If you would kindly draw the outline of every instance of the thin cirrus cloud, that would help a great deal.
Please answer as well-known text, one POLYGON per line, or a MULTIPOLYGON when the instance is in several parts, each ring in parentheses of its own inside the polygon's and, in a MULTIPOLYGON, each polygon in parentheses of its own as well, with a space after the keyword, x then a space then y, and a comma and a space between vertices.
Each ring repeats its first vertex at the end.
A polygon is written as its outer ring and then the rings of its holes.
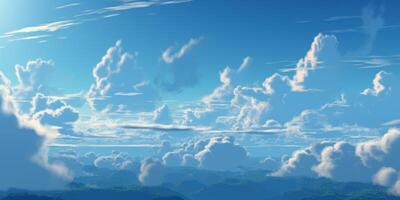
MULTIPOLYGON (((60 21, 57 21, 39 25, 34 26, 30 26, 15 30, 7 32, 2 35, 3 38, 17 37, 18 38, 13 40, 29 40, 42 38, 45 36, 41 35, 30 35, 28 34, 46 33, 50 33, 65 29, 67 29, 73 26, 75 26, 79 24, 79 22, 75 20, 64 20, 60 21), (19 36, 25 36, 21 38, 18 39, 19 36)), ((9 40, 12 41, 13 39, 9 40)))
POLYGON ((174 0, 170 1, 143 1, 125 2, 121 2, 118 4, 95 9, 86 10, 74 16, 77 17, 107 14, 109 14, 105 16, 113 15, 107 13, 113 13, 122 11, 126 11, 130 10, 139 9, 149 8, 153 6, 162 5, 168 5, 186 3, 193 1, 191 0, 174 0))
POLYGON ((74 2, 76 3, 71 3, 63 5, 56 7, 56 9, 64 9, 74 7, 76 7, 80 5, 80 3, 74 2))
POLYGON ((156 79, 156 82, 164 89, 168 91, 181 92, 185 88, 192 87, 196 85, 199 81, 198 64, 194 56, 189 56, 190 50, 194 48, 194 46, 198 45, 202 39, 202 36, 197 38, 191 38, 189 41, 174 52, 175 47, 173 46, 166 49, 163 53, 161 58, 168 66, 162 69, 163 70, 156 79))
POLYGON ((174 47, 170 47, 165 50, 162 55, 162 58, 165 63, 171 64, 175 62, 177 60, 181 58, 191 49, 196 45, 199 44, 202 39, 202 37, 197 37, 199 38, 192 38, 177 51, 178 52, 173 53, 174 47))
MULTIPOLYGON (((77 25, 82 24, 88 20, 84 18, 85 16, 98 15, 105 15, 100 18, 94 18, 95 20, 102 19, 119 16, 120 14, 115 12, 131 10, 136 9, 147 8, 153 6, 160 5, 164 5, 179 4, 184 3, 191 2, 191 0, 173 0, 171 1, 144 1, 126 2, 122 2, 116 5, 100 8, 88 9, 81 11, 72 18, 68 18, 65 20, 49 22, 49 23, 42 24, 24 27, 19 29, 6 32, 1 35, 0 34, 0 38, 11 38, 9 42, 25 40, 31 40, 40 39, 43 35, 38 36, 31 34, 42 33, 49 33, 56 32, 60 30, 67 29, 77 25)), ((82 4, 75 2, 56 7, 55 10, 61 10, 73 7, 77 7, 82 4)), ((94 19, 90 19, 90 21, 94 19)))

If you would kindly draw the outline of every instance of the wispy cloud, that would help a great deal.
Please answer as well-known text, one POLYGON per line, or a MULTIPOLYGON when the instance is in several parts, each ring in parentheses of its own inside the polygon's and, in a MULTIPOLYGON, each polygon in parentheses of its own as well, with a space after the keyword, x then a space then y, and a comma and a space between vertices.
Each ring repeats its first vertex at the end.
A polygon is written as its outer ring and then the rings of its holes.
POLYGON ((184 45, 180 48, 178 52, 173 53, 174 47, 170 47, 165 50, 162 55, 162 57, 163 61, 169 64, 172 64, 175 60, 179 59, 185 55, 192 47, 198 44, 202 40, 201 36, 200 38, 192 38, 184 45))
POLYGON ((161 3, 161 5, 176 4, 185 3, 193 1, 191 0, 173 0, 169 1, 166 1, 161 3))
POLYGON ((81 4, 79 3, 70 3, 68 4, 67 4, 56 7, 56 9, 63 9, 73 7, 79 6, 81 4))
POLYGON ((63 21, 58 21, 40 25, 34 26, 25 27, 23 28, 7 32, 2 35, 5 37, 10 37, 15 36, 19 34, 29 34, 41 32, 55 32, 60 30, 69 28, 80 23, 77 22, 72 20, 65 20, 63 21))
POLYGON ((361 19, 361 16, 332 16, 334 17, 330 17, 323 20, 324 21, 330 22, 344 20, 359 19, 361 19))
POLYGON ((109 18, 116 17, 120 15, 119 13, 113 13, 115 14, 111 14, 103 16, 103 18, 109 18))
POLYGON ((238 69, 238 72, 240 72, 249 66, 251 62, 251 58, 252 57, 249 56, 245 57, 242 63, 238 69))
POLYGON ((11 39, 8 41, 19 41, 30 40, 34 40, 41 39, 49 37, 49 35, 35 35, 33 36, 22 37, 20 38, 11 39))
POLYGON ((143 130, 162 131, 171 132, 171 131, 175 132, 188 131, 194 131, 199 132, 207 130, 208 129, 202 128, 197 128, 188 126, 176 125, 170 125, 152 124, 134 124, 130 125, 124 125, 120 127, 126 129, 143 130))
MULTIPOLYGON (((121 14, 117 12, 124 11, 134 9, 149 8, 148 7, 159 5, 179 4, 184 3, 190 2, 193 0, 154 0, 146 1, 142 0, 142 1, 128 1, 110 4, 104 7, 88 9, 81 11, 77 14, 73 15, 70 19, 60 21, 56 21, 44 24, 29 26, 7 32, 0 35, 0 39, 11 38, 7 41, 28 40, 39 39, 35 36, 32 34, 39 33, 48 33, 70 28, 77 25, 82 24, 85 22, 99 20, 114 17, 121 14), (19 39, 15 37, 21 37, 19 39), (89 18, 88 16, 93 16, 89 18)), ((55 9, 64 9, 74 7, 82 5, 77 2, 73 2, 56 7, 55 9)))
POLYGON ((120 5, 108 7, 104 8, 104 10, 115 11, 121 11, 133 9, 142 8, 150 7, 151 6, 157 4, 157 2, 153 1, 136 1, 134 2, 127 2, 120 5))

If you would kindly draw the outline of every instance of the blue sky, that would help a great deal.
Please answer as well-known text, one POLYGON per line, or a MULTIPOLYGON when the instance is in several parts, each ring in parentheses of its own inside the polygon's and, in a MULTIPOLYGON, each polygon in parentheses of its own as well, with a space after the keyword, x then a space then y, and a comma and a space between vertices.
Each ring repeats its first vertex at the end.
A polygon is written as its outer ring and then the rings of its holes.
MULTIPOLYGON (((76 145, 85 148, 103 145, 112 148, 131 145, 146 148, 167 141, 177 145, 183 142, 216 135, 232 135, 252 153, 258 156, 285 154, 316 141, 331 140, 361 141, 382 135, 386 129, 400 125, 399 106, 395 103, 400 94, 398 89, 400 56, 399 49, 400 20, 399 1, 305 1, 301 2, 285 1, 239 1, 189 0, 127 1, 110 0, 98 1, 56 1, 42 0, 31 3, 21 0, 1 2, 0 9, 0 68, 9 81, 10 94, 17 100, 20 114, 36 120, 45 125, 58 127, 59 136, 53 143, 59 150, 76 145), (23 72, 22 78, 18 79, 15 65, 20 65, 23 72), (306 71, 307 75, 301 80, 297 79, 306 71)), ((142 150, 128 150, 140 155, 142 150)))

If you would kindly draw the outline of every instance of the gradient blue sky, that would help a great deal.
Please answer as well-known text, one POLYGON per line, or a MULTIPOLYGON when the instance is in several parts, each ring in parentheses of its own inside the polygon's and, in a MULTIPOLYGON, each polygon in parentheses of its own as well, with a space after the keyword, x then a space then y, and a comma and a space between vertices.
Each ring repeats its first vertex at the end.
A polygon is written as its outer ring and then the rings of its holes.
MULTIPOLYGON (((11 87, 16 88, 19 83, 15 70, 16 63, 25 66, 29 60, 51 60, 52 68, 30 78, 35 82, 33 92, 63 99, 65 104, 72 107, 80 118, 75 120, 53 119, 42 123, 61 127, 72 124, 74 128, 67 133, 60 132, 60 137, 54 142, 56 146, 80 145, 84 148, 103 144, 115 149, 125 145, 158 145, 166 140, 178 146, 181 142, 217 134, 233 135, 255 155, 280 155, 317 141, 326 140, 339 140, 358 141, 381 135, 388 126, 399 126, 399 105, 394 105, 400 94, 396 87, 399 82, 400 44, 398 37, 400 33, 400 2, 395 0, 377 1, 288 1, 268 1, 250 0, 246 1, 186 0, 123 1, 113 0, 91 1, 59 1, 43 0, 32 2, 14 0, 0 2, 0 69, 11 82, 11 87), (328 43, 335 38, 337 44, 317 59, 318 65, 315 69, 333 68, 331 72, 323 74, 310 84, 310 88, 329 88, 320 93, 309 91, 293 91, 278 84, 274 90, 292 98, 293 104, 283 104, 283 98, 278 100, 263 92, 249 95, 240 103, 234 105, 232 96, 217 100, 225 110, 220 113, 217 101, 210 104, 205 103, 203 98, 213 92, 220 84, 220 75, 227 66, 234 70, 235 82, 232 88, 263 88, 264 80, 276 73, 292 78, 299 59, 304 58, 320 33, 327 38, 328 43), (118 50, 134 56, 132 64, 140 68, 137 72, 143 75, 134 83, 149 82, 152 94, 144 100, 116 100, 118 104, 126 104, 127 111, 106 111, 91 107, 87 95, 95 80, 92 71, 112 46, 118 50), (212 112, 205 121, 189 123, 183 119, 185 110, 202 112, 212 112), (154 120, 158 108, 165 104, 169 108, 171 120, 161 121, 154 120), (302 121, 294 132, 291 125, 305 110, 312 110, 319 113, 302 121), (189 47, 170 64, 162 55, 171 47, 172 55, 185 46, 189 47), (382 91, 361 94, 364 90, 380 84, 385 86, 382 91), (260 116, 252 110, 259 102, 265 102, 266 107, 260 116), (235 122, 224 125, 214 123, 218 117, 226 117, 235 122), (342 105, 326 114, 322 108, 333 103, 342 105), (265 126, 267 120, 277 120, 280 126, 265 126), (243 64, 244 72, 237 71, 247 57, 249 62, 243 64), (247 112, 245 119, 231 119, 247 112), (384 77, 376 82, 372 82, 379 74, 384 77), (141 108, 129 109, 132 104, 138 104, 141 108), (315 127, 321 121, 327 122, 321 127, 315 127), (253 122, 256 117, 255 123, 244 125, 246 120, 253 122), (274 110, 282 113, 271 113, 271 108, 280 108, 274 110), (351 81, 335 85, 343 80, 351 81), (332 51, 341 55, 336 58, 332 51), (364 96, 372 96, 364 101, 364 96), (127 129, 122 126, 134 126, 127 129)), ((34 116, 29 109, 34 94, 18 96, 23 92, 13 92, 14 97, 20 100, 21 113, 34 116)), ((113 80, 112 84, 132 84, 130 73, 113 80)), ((320 38, 322 52, 325 47, 325 40, 320 38)), ((122 85, 123 90, 114 92, 128 93, 122 85)), ((135 153, 143 151, 129 149, 135 153)), ((140 76, 132 73, 132 77, 140 76)))

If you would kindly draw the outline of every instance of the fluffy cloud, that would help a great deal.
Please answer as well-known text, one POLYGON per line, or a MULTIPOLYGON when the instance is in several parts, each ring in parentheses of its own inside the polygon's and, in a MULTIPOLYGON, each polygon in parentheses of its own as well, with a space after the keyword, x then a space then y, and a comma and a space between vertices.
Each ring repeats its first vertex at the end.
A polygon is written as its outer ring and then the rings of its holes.
POLYGON ((132 159, 128 154, 124 153, 116 152, 114 152, 110 155, 103 155, 96 158, 93 163, 94 163, 95 166, 99 168, 104 168, 114 170, 122 170, 132 168, 133 164, 134 161, 132 159))
MULTIPOLYGON (((311 88, 308 86, 315 85, 311 82, 319 83, 317 81, 323 80, 325 78, 329 78, 329 76, 315 75, 312 79, 314 80, 307 80, 307 84, 305 79, 310 79, 310 72, 317 70, 318 65, 322 63, 324 65, 332 65, 332 62, 336 62, 338 58, 339 54, 337 51, 338 42, 335 36, 331 35, 318 34, 314 39, 311 45, 310 49, 307 53, 305 57, 299 60, 296 66, 296 73, 290 81, 291 86, 293 91, 303 91, 313 89, 324 89, 322 88, 311 88)), ((332 66, 328 66, 321 70, 325 73, 332 73, 332 66)), ((339 69, 335 69, 336 72, 339 69)), ((330 75, 337 74, 334 73, 330 75)))
POLYGON ((32 118, 39 121, 42 125, 46 125, 53 126, 57 128, 61 134, 70 135, 78 135, 73 129, 73 123, 79 119, 79 112, 74 108, 70 106, 65 102, 55 97, 50 97, 39 93, 32 99, 32 109, 31 107, 32 118))
POLYGON ((182 158, 182 166, 189 167, 198 167, 199 163, 199 161, 193 156, 195 155, 189 154, 184 154, 182 158))
POLYGON ((372 82, 373 83, 373 87, 372 88, 368 88, 364 90, 361 94, 366 95, 370 95, 377 96, 386 89, 384 85, 382 83, 383 76, 388 74, 384 71, 379 71, 375 76, 375 77, 372 82))
POLYGON ((379 185, 387 187, 394 185, 398 177, 396 170, 390 167, 382 167, 373 177, 373 183, 379 185))
POLYGON ((284 124, 306 109, 317 108, 332 100, 332 95, 324 95, 328 92, 335 91, 333 96, 342 94, 337 89, 338 85, 345 85, 345 83, 336 83, 335 79, 339 76, 342 69, 338 63, 340 56, 337 49, 338 42, 335 36, 331 35, 318 34, 314 39, 308 52, 303 58, 299 60, 294 69, 294 76, 283 75, 276 73, 266 78, 261 86, 248 85, 244 80, 246 76, 250 58, 246 57, 241 65, 237 70, 227 67, 220 73, 220 79, 221 85, 214 89, 212 93, 203 98, 203 107, 191 109, 185 112, 185 118, 184 122, 194 124, 202 124, 213 125, 213 128, 222 128, 245 129, 249 130, 254 129, 264 128, 267 121, 275 121, 275 124, 284 124), (327 84, 321 84, 322 81, 327 84))
POLYGON ((164 177, 165 171, 165 167, 160 161, 153 159, 150 158, 148 159, 143 160, 140 168, 139 181, 144 185, 149 186, 153 186, 160 185, 162 182, 164 177))
POLYGON ((324 148, 333 144, 329 142, 322 142, 313 145, 307 148, 295 151, 290 158, 284 161, 280 168, 276 171, 271 174, 274 176, 302 176, 315 177, 317 176, 316 172, 311 168, 319 163, 321 159, 320 155, 324 148))
POLYGON ((371 182, 384 186, 390 187, 390 192, 397 194, 399 182, 398 171, 400 168, 398 154, 400 151, 400 130, 396 129, 391 129, 380 138, 365 142, 361 142, 356 144, 351 144, 346 142, 326 143, 321 143, 305 149, 296 151, 288 160, 284 162, 280 168, 271 175, 284 176, 308 176, 315 177, 317 176, 329 178, 340 181, 348 181, 371 182))
POLYGON ((117 41, 115 45, 109 49, 100 62, 94 67, 92 75, 95 79, 95 83, 92 84, 87 95, 87 101, 92 108, 98 111, 123 112, 126 111, 149 111, 154 109, 154 103, 158 100, 158 95, 156 91, 149 82, 144 79, 142 68, 138 67, 135 62, 137 55, 132 55, 123 51, 121 41, 117 41))
POLYGON ((158 124, 168 124, 172 123, 173 119, 172 119, 170 110, 168 106, 167 105, 163 105, 157 109, 153 112, 153 121, 158 124))
POLYGON ((12 105, 11 98, 4 87, 0 86, 1 93, 0 102, 1 106, 0 119, 0 124, 2 128, 2 134, 0 134, 0 160, 2 160, 0 175, 0 190, 5 190, 9 188, 18 188, 34 190, 47 190, 63 188, 68 181, 67 170, 62 166, 48 164, 46 152, 47 152, 46 146, 49 141, 48 134, 44 129, 25 120, 19 117, 15 114, 15 110, 9 105, 12 105))
POLYGON ((326 148, 322 151, 321 156, 321 162, 313 168, 317 172, 319 176, 331 178, 335 180, 342 181, 352 181, 367 182, 371 181, 371 173, 370 169, 362 163, 360 158, 356 155, 355 151, 356 147, 354 145, 344 142, 339 142, 334 145, 326 148))
POLYGON ((177 151, 175 152, 169 152, 164 155, 162 159, 165 166, 173 167, 174 166, 181 166, 183 158, 182 157, 181 152, 177 151))
POLYGON ((197 167, 201 169, 225 171, 232 170, 238 170, 243 167, 249 164, 250 160, 247 150, 238 144, 234 142, 234 138, 226 136, 224 137, 214 137, 207 139, 203 139, 195 141, 189 142, 178 148, 174 149, 172 148, 162 156, 162 162, 165 166, 170 167, 186 166, 187 167, 197 167))
MULTIPOLYGON (((53 62, 49 60, 38 59, 34 60, 29 60, 25 66, 19 65, 15 65, 15 72, 18 82, 16 86, 12 88, 12 95, 20 102, 29 101, 38 93, 46 92, 48 90, 47 83, 49 74, 54 67, 53 62)), ((20 107, 23 111, 27 111, 30 105, 27 105, 20 103, 20 107)))
POLYGON ((85 166, 90 166, 95 167, 100 169, 117 170, 136 170, 137 164, 129 154, 115 151, 110 154, 97 154, 93 152, 89 152, 81 155, 78 154, 73 151, 63 151, 49 156, 49 163, 66 166, 69 170, 70 174, 75 177, 91 175, 94 172, 85 170, 85 166))
POLYGON ((212 170, 236 170, 243 165, 248 161, 248 154, 246 150, 242 147, 234 143, 234 137, 215 137, 210 139, 209 143, 205 146, 203 150, 199 152, 195 155, 196 159, 199 161, 199 167, 202 168, 212 170))
POLYGON ((398 155, 400 151, 400 129, 391 129, 380 138, 362 143, 357 146, 357 154, 361 159, 365 165, 370 166, 377 169, 383 166, 387 167, 391 167, 397 170, 400 170, 400 159, 398 155))
MULTIPOLYGON (((246 57, 238 69, 233 69, 228 66, 220 73, 220 85, 214 89, 212 93, 202 98, 201 106, 196 108, 191 108, 185 111, 183 124, 202 125, 220 127, 233 126, 236 117, 231 116, 231 112, 240 113, 240 106, 232 104, 238 104, 239 100, 232 102, 235 96, 234 91, 243 81, 243 77, 248 71, 248 67, 250 58, 246 57)), ((248 97, 243 97, 241 91, 247 90, 244 88, 241 90, 237 89, 236 92, 237 99, 244 100, 239 102, 247 105, 263 103, 256 101, 250 102, 255 99, 248 97)), ((249 116, 252 111, 250 107, 246 107, 249 109, 243 109, 242 114, 238 119, 249 119, 245 116, 249 116)))
POLYGON ((77 177, 85 174, 83 168, 84 166, 80 160, 78 155, 74 152, 61 152, 55 155, 50 155, 49 158, 49 163, 57 165, 63 165, 67 167, 72 177, 77 177))

